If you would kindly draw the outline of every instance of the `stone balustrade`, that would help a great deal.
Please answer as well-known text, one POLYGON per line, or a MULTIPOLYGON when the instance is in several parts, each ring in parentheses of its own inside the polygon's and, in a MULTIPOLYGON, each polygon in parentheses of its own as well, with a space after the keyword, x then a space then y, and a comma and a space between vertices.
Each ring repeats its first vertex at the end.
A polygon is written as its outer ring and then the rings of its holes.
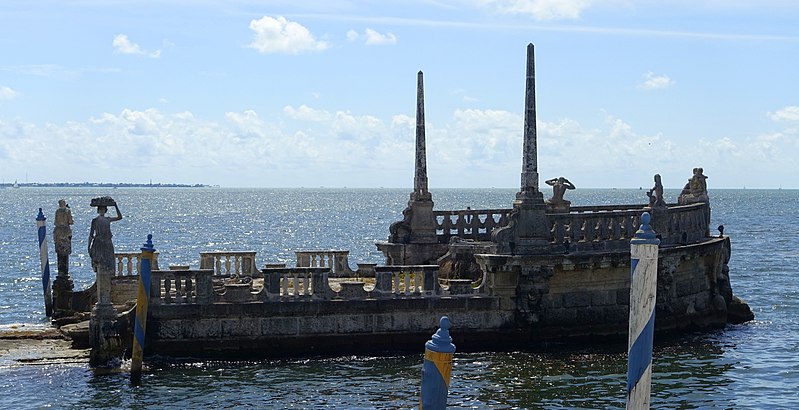
POLYGON ((407 297, 432 296, 440 294, 440 287, 438 281, 438 265, 408 265, 400 266, 396 265, 394 266, 375 266, 375 285, 372 291, 372 297, 380 298, 391 297, 407 297))
POLYGON ((335 277, 348 276, 354 273, 349 266, 348 256, 349 250, 304 250, 295 252, 296 258, 296 267, 309 267, 313 268, 322 267, 330 268, 330 276, 335 277))
POLYGON ((661 238, 661 245, 675 245, 698 241, 708 236, 709 206, 703 202, 689 205, 673 205, 661 210, 650 210, 642 205, 640 209, 633 205, 621 209, 617 206, 571 207, 571 213, 555 213, 547 215, 550 226, 550 242, 554 244, 567 244, 569 251, 626 249, 640 224, 640 215, 644 209, 652 211, 654 228, 661 238))
POLYGON ((266 268, 262 270, 264 278, 263 299, 272 299, 277 298, 283 300, 320 299, 327 299, 331 297, 333 292, 330 288, 328 280, 328 276, 330 269, 326 267, 295 267, 293 268, 266 268))
MULTIPOLYGON (((115 274, 117 276, 138 276, 140 272, 141 256, 141 252, 115 252, 116 267, 115 274)), ((158 252, 153 252, 152 269, 157 270, 158 268, 158 252)))
POLYGON ((187 304, 208 304, 214 302, 214 294, 212 278, 214 271, 213 269, 202 269, 198 270, 153 270, 151 276, 150 303, 154 305, 187 304))
MULTIPOLYGON (((568 250, 607 250, 626 247, 638 228, 640 214, 645 210, 649 210, 646 204, 639 205, 616 205, 571 207, 569 213, 547 213, 551 233, 549 240, 553 245, 568 243, 568 250)), ((478 210, 467 209, 451 211, 434 211, 438 243, 445 243, 455 236, 468 240, 489 241, 493 229, 507 225, 511 209, 500 209, 478 210)), ((690 243, 709 236, 708 226, 710 215, 709 205, 702 203, 687 205, 672 204, 662 210, 651 210, 656 231, 661 235, 662 245, 672 245, 690 243)))
POLYGON ((445 287, 440 286, 437 265, 408 265, 404 266, 376 266, 374 282, 347 280, 338 281, 334 284, 340 291, 331 287, 328 268, 264 268, 256 280, 243 282, 217 275, 213 269, 190 269, 152 270, 151 305, 186 305, 190 304, 295 302, 315 300, 351 300, 396 298, 401 299, 412 299, 447 296, 473 296, 482 294, 484 287, 481 282, 478 287, 470 280, 443 280, 445 287), (263 286, 258 285, 262 275, 263 286))
POLYGON ((479 241, 486 241, 490 240, 492 230, 498 227, 506 226, 508 222, 508 216, 512 209, 499 209, 477 210, 467 209, 465 210, 441 211, 434 211, 436 226, 436 233, 439 243, 447 243, 451 237, 457 237, 479 241))
POLYGON ((212 269, 216 275, 227 275, 252 276, 257 270, 255 258, 256 258, 256 251, 209 251, 207 252, 200 252, 200 269, 212 269))

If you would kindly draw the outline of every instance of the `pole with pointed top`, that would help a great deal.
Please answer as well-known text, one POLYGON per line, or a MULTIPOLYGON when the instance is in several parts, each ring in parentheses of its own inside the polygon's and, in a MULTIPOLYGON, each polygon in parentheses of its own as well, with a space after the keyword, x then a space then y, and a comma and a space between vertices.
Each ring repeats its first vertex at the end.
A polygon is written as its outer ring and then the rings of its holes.
POLYGON ((141 382, 141 378, 143 355, 149 299, 149 294, 151 286, 151 280, 152 262, 155 249, 152 242, 152 235, 148 234, 146 243, 141 248, 141 264, 140 268, 138 294, 136 309, 136 316, 134 326, 134 335, 132 352, 131 375, 131 383, 138 386, 141 382))
POLYGON ((524 130, 523 137, 523 161, 520 192, 525 193, 530 193, 539 191, 538 180, 539 176, 537 166, 537 138, 536 115, 535 81, 534 46, 531 42, 527 47, 526 83, 525 98, 524 130))
POLYGON ((426 152, 424 104, 423 72, 419 71, 417 77, 417 98, 416 121, 416 145, 414 187, 414 191, 415 199, 425 199, 429 197, 428 188, 428 182, 426 162, 426 152))
POLYGON ((39 252, 42 276, 42 281, 43 287, 46 316, 52 316, 52 291, 50 279, 50 273, 48 249, 46 238, 46 218, 43 213, 40 207, 36 220, 38 233, 38 238, 39 252))
POLYGON ((440 318, 439 328, 429 341, 425 345, 424 363, 422 371, 420 409, 427 410, 445 409, 447 404, 448 389, 451 376, 453 354, 456 349, 449 334, 451 323, 447 315, 440 318))
POLYGON ((628 358, 627 409, 648 409, 650 404, 651 379, 657 281, 658 250, 660 241, 650 226, 651 217, 649 213, 642 213, 641 218, 641 225, 631 242, 631 274, 628 358))

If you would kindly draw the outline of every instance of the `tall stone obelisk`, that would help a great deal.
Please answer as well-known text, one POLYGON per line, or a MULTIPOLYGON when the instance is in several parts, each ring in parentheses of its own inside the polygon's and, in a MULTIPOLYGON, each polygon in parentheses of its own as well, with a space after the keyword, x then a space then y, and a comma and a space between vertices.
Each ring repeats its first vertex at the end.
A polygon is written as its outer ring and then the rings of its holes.
POLYGON ((423 72, 419 70, 417 78, 416 136, 415 163, 414 190, 410 197, 409 206, 412 211, 410 225, 411 232, 410 237, 410 243, 437 243, 432 196, 428 190, 425 131, 424 102, 423 72))
POLYGON ((508 226, 500 229, 492 235, 493 239, 498 245, 498 253, 525 254, 532 254, 544 252, 549 244, 549 229, 546 214, 546 206, 542 194, 539 189, 537 155, 537 141, 535 84, 534 47, 532 43, 527 46, 525 108, 523 142, 523 153, 520 191, 516 194, 516 198, 513 203, 513 209, 508 226))

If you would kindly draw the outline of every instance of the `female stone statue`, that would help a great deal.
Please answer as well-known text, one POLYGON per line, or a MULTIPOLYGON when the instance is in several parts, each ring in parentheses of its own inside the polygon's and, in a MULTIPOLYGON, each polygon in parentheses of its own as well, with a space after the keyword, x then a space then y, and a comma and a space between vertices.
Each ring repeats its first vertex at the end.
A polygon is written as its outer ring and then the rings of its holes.
POLYGON ((93 198, 91 206, 97 206, 97 211, 98 215, 92 220, 89 237, 89 244, 88 249, 93 268, 97 273, 106 272, 113 274, 115 261, 114 248, 112 241, 112 235, 110 226, 111 222, 117 221, 122 219, 122 215, 115 201, 111 197, 93 198), (116 213, 116 217, 106 217, 108 206, 114 206, 116 213))

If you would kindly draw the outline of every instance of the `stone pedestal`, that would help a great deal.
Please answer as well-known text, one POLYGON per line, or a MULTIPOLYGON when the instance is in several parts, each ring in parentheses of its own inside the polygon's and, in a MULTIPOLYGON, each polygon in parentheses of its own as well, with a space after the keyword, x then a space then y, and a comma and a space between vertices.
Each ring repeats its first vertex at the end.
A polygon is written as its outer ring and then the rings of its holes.
POLYGON ((74 286, 73 282, 68 275, 62 275, 59 271, 59 274, 53 282, 53 289, 54 311, 53 317, 56 318, 70 315, 72 311, 72 297, 74 286))
POLYGON ((345 299, 365 299, 368 295, 364 288, 365 282, 359 281, 343 281, 345 282, 340 282, 341 290, 337 293, 337 297, 345 299))
POLYGON ((117 326, 117 312, 111 304, 102 304, 97 303, 92 310, 89 331, 89 343, 91 347, 90 358, 90 366, 95 367, 107 367, 116 365, 115 361, 121 359, 123 349, 117 326))

